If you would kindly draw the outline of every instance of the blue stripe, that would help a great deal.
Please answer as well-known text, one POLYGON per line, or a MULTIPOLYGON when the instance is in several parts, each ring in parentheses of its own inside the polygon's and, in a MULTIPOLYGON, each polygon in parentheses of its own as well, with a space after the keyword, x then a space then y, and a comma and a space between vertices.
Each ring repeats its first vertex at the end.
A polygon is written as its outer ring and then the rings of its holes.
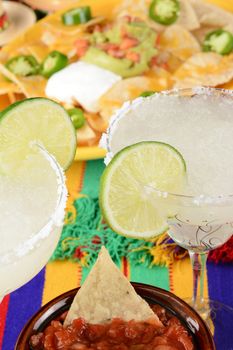
MULTIPOLYGON (((41 307, 43 290, 44 282, 45 269, 43 269, 37 276, 25 285, 17 290, 11 294, 10 299, 6 321, 6 325, 4 335, 2 350, 13 350, 18 336, 25 324, 36 311, 41 307)), ((16 278, 16 276, 12 276, 12 278, 16 278)))
MULTIPOLYGON (((208 279, 209 293, 209 297, 211 300, 218 301, 233 308, 233 264, 220 264, 208 263, 207 267, 208 279)), ((215 329, 215 333, 214 337, 216 345, 216 349, 223 350, 233 350, 233 312, 229 313, 223 310, 216 311, 216 316, 214 321, 215 329)))

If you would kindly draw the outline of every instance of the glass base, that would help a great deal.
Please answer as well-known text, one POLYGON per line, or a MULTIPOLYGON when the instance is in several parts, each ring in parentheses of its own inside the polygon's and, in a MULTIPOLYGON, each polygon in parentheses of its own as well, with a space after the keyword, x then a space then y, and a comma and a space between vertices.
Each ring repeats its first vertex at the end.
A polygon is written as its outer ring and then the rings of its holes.
POLYGON ((227 337, 232 336, 233 314, 233 308, 220 302, 214 300, 206 299, 201 300, 203 301, 197 300, 195 305, 192 298, 186 298, 185 301, 193 308, 198 312, 200 316, 204 319, 213 335, 216 328, 224 330, 224 335, 227 337))

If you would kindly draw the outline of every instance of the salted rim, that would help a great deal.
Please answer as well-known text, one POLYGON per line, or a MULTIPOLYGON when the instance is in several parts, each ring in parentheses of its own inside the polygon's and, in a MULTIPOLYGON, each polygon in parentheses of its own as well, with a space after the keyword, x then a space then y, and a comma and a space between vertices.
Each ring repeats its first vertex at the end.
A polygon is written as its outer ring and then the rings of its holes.
POLYGON ((43 155, 48 161, 55 172, 57 177, 57 201, 56 206, 53 213, 50 218, 47 222, 38 232, 28 239, 21 243, 13 249, 9 249, 7 252, 0 256, 0 264, 6 265, 16 261, 26 255, 31 251, 37 248, 39 242, 48 237, 54 225, 58 227, 63 225, 64 214, 65 210, 68 192, 65 184, 66 178, 63 170, 54 157, 41 145, 36 143, 36 146, 43 155))
MULTIPOLYGON (((107 166, 114 156, 114 155, 111 151, 111 141, 112 135, 117 127, 120 120, 130 111, 135 109, 145 101, 145 99, 150 99, 164 95, 178 96, 182 97, 196 95, 200 95, 213 96, 215 95, 233 97, 233 90, 224 89, 220 88, 216 88, 201 86, 198 86, 190 88, 176 88, 159 92, 155 92, 155 94, 147 97, 138 97, 132 101, 128 101, 123 104, 121 108, 117 110, 112 116, 110 120, 109 126, 106 133, 103 133, 99 143, 99 146, 107 151, 106 157, 104 158, 104 162, 107 166)), ((196 196, 174 193, 170 192, 162 191, 158 189, 147 186, 148 189, 153 190, 161 197, 165 198, 169 196, 175 197, 181 199, 185 199, 190 200, 193 204, 197 206, 204 205, 222 205, 224 201, 231 202, 229 203, 233 204, 233 194, 227 195, 221 195, 210 196, 201 194, 196 196)))

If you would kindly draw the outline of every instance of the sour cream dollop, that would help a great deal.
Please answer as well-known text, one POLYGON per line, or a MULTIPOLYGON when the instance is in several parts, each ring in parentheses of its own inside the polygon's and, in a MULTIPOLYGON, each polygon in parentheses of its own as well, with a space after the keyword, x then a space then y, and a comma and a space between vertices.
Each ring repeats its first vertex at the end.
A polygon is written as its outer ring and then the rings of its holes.
POLYGON ((48 81, 46 87, 46 96, 57 100, 64 103, 71 104, 77 102, 86 110, 94 113, 99 111, 98 102, 101 96, 105 93, 117 82, 123 78, 108 70, 98 67, 98 66, 80 61, 77 62, 73 63, 51 76, 48 81))

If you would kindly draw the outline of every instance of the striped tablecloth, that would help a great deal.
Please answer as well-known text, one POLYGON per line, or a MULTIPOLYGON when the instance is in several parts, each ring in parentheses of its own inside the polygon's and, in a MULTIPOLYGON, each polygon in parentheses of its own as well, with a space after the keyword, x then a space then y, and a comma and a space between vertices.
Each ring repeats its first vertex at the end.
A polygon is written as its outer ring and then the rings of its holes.
MULTIPOLYGON (((13 350, 17 338, 22 328, 34 313, 43 305, 56 296, 83 283, 90 269, 82 268, 76 263, 69 261, 57 261, 48 263, 44 269, 32 280, 24 286, 4 298, 0 306, 0 349, 5 350, 13 350)), ((183 297, 191 296, 192 290, 192 280, 191 267, 188 259, 177 261, 168 267, 159 267, 147 268, 143 266, 131 266, 126 259, 122 259, 121 268, 125 275, 132 281, 141 282, 157 286, 173 292, 182 298, 183 297)), ((218 300, 233 307, 233 265, 216 265, 208 263, 205 279, 205 297, 209 296, 211 299, 218 300)), ((85 187, 91 182, 94 192, 98 192, 99 177, 103 168, 102 161, 97 160, 86 162, 75 162, 67 174, 67 181, 70 196, 68 206, 77 196, 80 191, 85 191, 85 187)), ((233 350, 233 337, 230 338, 225 336, 226 327, 231 327, 233 333, 233 326, 227 319, 217 320, 221 321, 215 324, 215 339, 217 350, 233 350)))

